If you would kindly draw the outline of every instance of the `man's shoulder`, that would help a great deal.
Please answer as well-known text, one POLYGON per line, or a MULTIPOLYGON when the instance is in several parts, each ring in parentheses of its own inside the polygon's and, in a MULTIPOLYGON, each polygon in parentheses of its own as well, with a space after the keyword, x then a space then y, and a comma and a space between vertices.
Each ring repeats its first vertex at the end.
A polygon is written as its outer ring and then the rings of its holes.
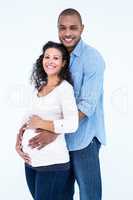
POLYGON ((83 63, 83 67, 84 66, 88 68, 88 65, 90 70, 91 70, 91 66, 94 71, 94 69, 97 70, 99 68, 100 71, 102 67, 103 70, 105 67, 105 63, 103 57, 99 51, 94 47, 90 46, 90 45, 83 41, 82 42, 82 50, 80 56, 81 59, 83 63))
POLYGON ((101 53, 98 51, 100 50, 98 50, 94 47, 90 45, 84 41, 82 39, 82 51, 81 52, 82 56, 85 55, 86 57, 86 55, 90 57, 91 56, 101 57, 103 60, 101 53))

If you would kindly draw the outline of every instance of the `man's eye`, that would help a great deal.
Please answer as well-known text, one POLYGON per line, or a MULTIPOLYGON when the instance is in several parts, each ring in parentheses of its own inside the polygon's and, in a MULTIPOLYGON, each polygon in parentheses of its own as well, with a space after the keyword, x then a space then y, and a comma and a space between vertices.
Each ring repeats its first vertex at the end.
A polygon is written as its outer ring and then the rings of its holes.
POLYGON ((79 28, 77 27, 71 27, 71 30, 77 30, 79 28))

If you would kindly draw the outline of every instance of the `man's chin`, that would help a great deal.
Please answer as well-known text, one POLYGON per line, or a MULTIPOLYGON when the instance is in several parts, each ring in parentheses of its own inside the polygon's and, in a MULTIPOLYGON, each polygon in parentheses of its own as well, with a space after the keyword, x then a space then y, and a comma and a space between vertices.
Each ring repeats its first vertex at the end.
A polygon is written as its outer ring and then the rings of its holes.
POLYGON ((75 46, 71 45, 68 45, 64 43, 62 44, 67 48, 68 52, 71 52, 73 50, 75 46))
POLYGON ((63 42, 63 45, 67 48, 71 48, 69 49, 74 48, 75 45, 73 43, 69 43, 63 42))

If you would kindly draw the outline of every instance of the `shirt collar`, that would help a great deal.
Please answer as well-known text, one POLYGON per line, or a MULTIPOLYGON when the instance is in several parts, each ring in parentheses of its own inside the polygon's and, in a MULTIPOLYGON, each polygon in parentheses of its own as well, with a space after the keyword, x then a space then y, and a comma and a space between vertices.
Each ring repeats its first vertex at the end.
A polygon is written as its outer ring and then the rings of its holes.
POLYGON ((82 45, 83 42, 81 38, 80 40, 77 44, 73 51, 72 50, 71 55, 74 55, 79 57, 81 52, 82 47, 81 49, 82 45))

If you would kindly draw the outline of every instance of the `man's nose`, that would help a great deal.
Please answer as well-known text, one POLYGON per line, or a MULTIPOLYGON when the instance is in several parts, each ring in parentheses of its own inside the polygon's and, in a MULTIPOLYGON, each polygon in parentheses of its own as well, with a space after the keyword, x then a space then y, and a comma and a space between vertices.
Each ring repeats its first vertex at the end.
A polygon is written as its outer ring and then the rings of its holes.
POLYGON ((65 34, 67 37, 71 36, 71 33, 70 29, 66 29, 65 34))

